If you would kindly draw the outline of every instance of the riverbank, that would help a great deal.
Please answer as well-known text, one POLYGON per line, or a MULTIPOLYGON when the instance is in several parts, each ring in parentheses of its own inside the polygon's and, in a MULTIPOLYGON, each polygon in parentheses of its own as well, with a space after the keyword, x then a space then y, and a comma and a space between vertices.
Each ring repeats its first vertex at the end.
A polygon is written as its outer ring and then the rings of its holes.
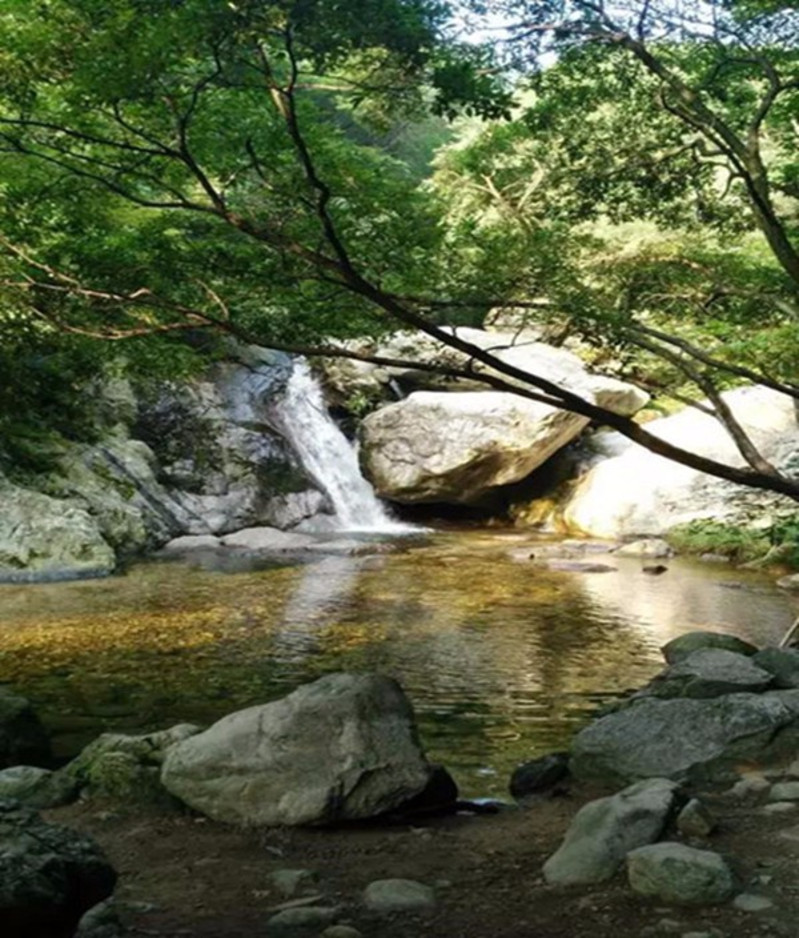
POLYGON ((728 856, 747 893, 759 894, 774 904, 759 912, 745 912, 730 903, 708 908, 679 908, 632 894, 623 871, 605 884, 557 888, 543 883, 541 865, 556 848, 579 806, 602 792, 574 784, 561 795, 492 816, 456 816, 391 827, 368 827, 333 830, 272 829, 259 831, 240 830, 192 815, 133 810, 95 800, 47 812, 47 818, 93 835, 120 874, 116 895, 122 917, 132 934, 180 938, 238 938, 269 933, 265 923, 287 899, 270 881, 270 874, 282 869, 309 869, 317 877, 297 895, 315 895, 314 905, 342 907, 337 921, 353 927, 365 938, 646 938, 661 935, 704 935, 728 938, 793 937, 799 913, 799 893, 795 873, 799 859, 799 808, 775 814, 764 811, 765 793, 705 796, 720 826, 702 846, 728 856), (436 907, 427 912, 380 915, 365 911, 359 899, 366 884, 382 878, 408 878, 436 887, 436 907))

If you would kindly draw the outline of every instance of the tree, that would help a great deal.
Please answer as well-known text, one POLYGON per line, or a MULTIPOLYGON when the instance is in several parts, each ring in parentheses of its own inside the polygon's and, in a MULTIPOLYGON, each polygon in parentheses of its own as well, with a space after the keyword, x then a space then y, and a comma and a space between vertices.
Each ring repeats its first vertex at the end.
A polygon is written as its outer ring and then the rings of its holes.
MULTIPOLYGON (((52 0, 43 4, 10 3, 0 19, 3 77, 0 87, 0 148, 12 217, 6 216, 4 289, 28 298, 30 315, 58 330, 113 339, 210 329, 308 354, 355 354, 330 343, 310 344, 311 338, 405 325, 422 331, 466 356, 464 366, 440 366, 440 372, 471 375, 490 386, 580 413, 613 428, 657 453, 729 480, 799 497, 799 486, 763 461, 717 395, 710 407, 731 431, 750 466, 726 466, 664 442, 630 419, 614 414, 541 377, 523 372, 438 324, 443 311, 500 300, 536 306, 529 297, 500 296, 475 297, 472 283, 454 284, 446 269, 452 249, 429 195, 411 186, 401 166, 368 148, 354 146, 329 116, 331 99, 381 116, 431 107, 441 113, 508 117, 511 99, 485 49, 447 38, 448 7, 428 0, 363 0, 349 5, 316 0, 217 4, 204 0, 114 0, 52 0), (299 315, 304 304, 315 316, 299 315)), ((559 38, 608 42, 637 56, 648 69, 655 58, 641 35, 624 41, 600 18, 605 34, 594 35, 597 7, 576 3, 556 31, 559 38)), ((760 200, 752 209, 787 274, 791 271, 787 228, 762 199, 771 192, 753 174, 758 165, 720 137, 750 176, 760 200)), ((529 4, 531 17, 513 31, 519 58, 534 54, 533 38, 553 29, 538 15, 548 4, 529 4)), ((681 105, 684 85, 654 71, 667 88, 662 99, 682 120, 708 109, 701 94, 681 105)), ((667 354, 715 368, 720 363, 678 337, 666 336, 667 354)), ((781 76, 764 98, 771 113, 787 94, 781 76)), ((643 5, 636 22, 648 21, 650 4, 643 5)), ((720 124, 707 117, 705 123, 718 137, 720 124)), ((775 381, 788 394, 798 389, 775 381)))

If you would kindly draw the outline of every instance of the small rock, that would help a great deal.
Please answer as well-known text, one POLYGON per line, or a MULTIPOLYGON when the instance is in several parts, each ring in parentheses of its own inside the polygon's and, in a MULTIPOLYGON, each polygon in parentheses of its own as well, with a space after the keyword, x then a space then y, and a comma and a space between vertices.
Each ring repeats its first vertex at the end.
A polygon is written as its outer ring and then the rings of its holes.
POLYGON ((664 842, 640 847, 627 854, 627 868, 630 885, 634 892, 646 896, 655 896, 664 901, 682 905, 703 905, 723 902, 733 894, 735 885, 732 873, 723 858, 716 853, 700 850, 677 843, 664 842))
POLYGON ((776 585, 782 589, 791 590, 799 590, 799 574, 791 574, 781 577, 776 581, 776 585))
POLYGON ((757 647, 735 636, 727 634, 701 630, 694 630, 672 640, 662 647, 661 651, 667 663, 673 664, 686 657, 697 650, 713 648, 725 650, 746 656, 753 656, 759 651, 757 647))
POLYGON ((717 929, 714 928, 706 931, 694 931, 683 933, 681 938, 724 938, 724 934, 717 929))
POLYGON ((594 562, 563 559, 565 560, 553 560, 546 562, 547 569, 557 571, 583 573, 603 573, 616 572, 618 568, 607 564, 594 562))
POLYGON ((792 802, 799 801, 799 781, 789 781, 787 782, 780 782, 773 785, 768 795, 768 800, 772 802, 792 802))
POLYGON ((88 910, 80 920, 74 938, 122 938, 125 932, 117 912, 114 899, 110 898, 88 910))
POLYGON ((545 793, 567 777, 568 773, 568 752, 555 752, 518 766, 514 771, 511 778, 509 787, 511 795, 516 799, 520 799, 545 793))
POLYGON ((222 546, 220 539, 213 535, 185 535, 173 539, 168 542, 161 548, 161 552, 169 554, 179 554, 189 552, 196 550, 215 550, 222 546))
POLYGON ((769 815, 777 815, 790 812, 795 811, 798 806, 796 802, 777 802, 773 803, 769 803, 762 808, 762 813, 769 815))
POLYGON ((733 796, 739 798, 745 798, 760 795, 768 791, 771 786, 768 780, 764 776, 754 774, 742 777, 728 792, 733 796))
POLYGON ((416 911, 433 908, 435 904, 435 893, 432 888, 416 881, 401 879, 388 879, 371 882, 366 888, 363 895, 364 903, 368 909, 378 912, 387 912, 416 911))
POLYGON ((618 556, 647 558, 650 559, 667 558, 672 556, 674 552, 670 546, 665 540, 657 538, 647 538, 634 541, 624 545, 615 552, 618 556))
POLYGON ((289 898, 295 895, 302 886, 310 886, 316 881, 317 877, 316 873, 310 870, 304 869, 281 869, 271 873, 268 878, 272 886, 282 895, 289 898))
POLYGON ((764 911, 773 907, 774 903, 766 897, 750 893, 742 893, 733 899, 733 906, 740 911, 749 912, 757 912, 764 911))
POLYGON ((702 838, 710 835, 716 827, 716 821, 703 803, 697 799, 691 799, 682 810, 678 816, 676 824, 678 830, 685 836, 702 838))
POLYGON ((283 910, 270 917, 266 924, 266 934, 271 938, 301 938, 317 935, 322 928, 331 924, 340 914, 340 907, 304 907, 283 910))

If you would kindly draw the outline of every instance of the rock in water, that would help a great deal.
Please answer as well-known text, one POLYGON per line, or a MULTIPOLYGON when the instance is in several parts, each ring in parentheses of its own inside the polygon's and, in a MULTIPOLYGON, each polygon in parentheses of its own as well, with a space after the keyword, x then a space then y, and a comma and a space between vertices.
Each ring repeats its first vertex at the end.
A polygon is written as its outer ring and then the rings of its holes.
POLYGON ((218 820, 249 825, 314 825, 370 818, 396 808, 425 789, 432 771, 419 745, 411 705, 397 682, 379 675, 335 673, 301 687, 281 700, 233 713, 200 734, 174 746, 167 752, 162 771, 162 782, 169 791, 190 806, 218 820))
POLYGON ((98 847, 89 837, 56 825, 45 823, 36 812, 11 801, 0 801, 0 921, 4 938, 62 938, 73 933, 83 913, 105 899, 112 893, 117 875, 98 847))
POLYGON ((48 736, 38 717, 27 699, 10 691, 0 687, 0 768, 24 764, 31 765, 38 765, 49 760, 51 754, 48 736))
POLYGON ((662 901, 683 905, 702 905, 720 903, 731 897, 735 890, 735 883, 732 873, 722 857, 713 852, 700 850, 677 843, 661 843, 642 847, 631 852, 627 858, 628 874, 631 888, 640 895, 655 896, 662 901))
POLYGON ((675 783, 665 779, 650 779, 630 786, 615 795, 590 802, 577 813, 559 849, 544 864, 544 875, 547 882, 562 885, 601 882, 612 877, 631 849, 650 843, 658 838, 675 806, 678 788, 675 783))
POLYGON ((520 765, 514 770, 509 785, 511 795, 518 800, 543 794, 550 791, 560 782, 567 778, 569 772, 568 763, 569 757, 567 752, 557 752, 545 755, 539 758, 520 765))

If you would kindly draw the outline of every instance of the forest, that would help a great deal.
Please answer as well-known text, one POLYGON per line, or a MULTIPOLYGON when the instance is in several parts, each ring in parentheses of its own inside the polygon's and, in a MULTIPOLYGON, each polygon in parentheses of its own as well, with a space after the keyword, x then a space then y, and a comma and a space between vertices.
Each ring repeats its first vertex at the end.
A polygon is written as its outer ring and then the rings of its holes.
POLYGON ((763 457, 720 395, 728 387, 752 380, 796 398, 799 165, 797 18, 793 4, 767 0, 479 3, 378 0, 214 3, 209 0, 48 0, 35 4, 7 0, 0 15, 0 237, 0 459, 7 472, 34 471, 45 462, 50 434, 77 439, 91 431, 80 389, 100 373, 179 378, 226 354, 229 337, 311 355, 347 355, 346 339, 413 327, 462 352, 486 385, 568 408, 696 469, 796 498, 797 482, 763 457), (746 465, 725 465, 652 437, 639 422, 604 410, 540 376, 525 374, 453 335, 450 325, 480 323, 489 311, 501 310, 583 341, 590 367, 641 385, 663 413, 688 400, 725 424, 746 465))
POLYGON ((799 8, 794 0, 0 0, 0 931, 11 938, 242 938, 658 938, 794 938, 799 911, 799 263, 799 8))

